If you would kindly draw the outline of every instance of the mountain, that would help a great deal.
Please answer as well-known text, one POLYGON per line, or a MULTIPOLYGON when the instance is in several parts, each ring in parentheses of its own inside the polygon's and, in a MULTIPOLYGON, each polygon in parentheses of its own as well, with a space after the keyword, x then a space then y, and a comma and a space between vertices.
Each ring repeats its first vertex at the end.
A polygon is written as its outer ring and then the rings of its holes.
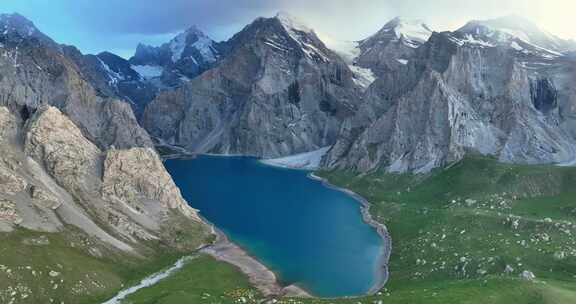
POLYGON ((354 113, 359 102, 359 88, 353 80, 353 75, 345 62, 337 55, 326 47, 312 30, 286 14, 280 14, 272 18, 259 18, 228 40, 220 44, 221 59, 216 66, 200 75, 176 90, 163 92, 147 106, 142 123, 151 135, 163 141, 185 147, 189 151, 260 156, 281 156, 318 149, 334 144, 341 121, 354 113))
MULTIPOLYGON (((22 22, 23 29, 13 28, 0 36, 1 52, 0 64, 3 71, 0 86, 0 105, 6 106, 26 120, 34 110, 44 104, 54 105, 59 108, 75 122, 85 132, 87 136, 101 147, 107 147, 114 145, 119 148, 126 148, 138 146, 152 146, 149 136, 144 130, 139 127, 128 104, 112 97, 101 96, 90 82, 86 81, 89 77, 85 75, 63 48, 48 38, 34 27, 31 22, 22 22)), ((2 20, 21 20, 21 15, 3 15, 2 20)))
POLYGON ((486 29, 481 22, 474 22, 455 32, 433 33, 428 41, 416 49, 414 57, 403 67, 384 74, 371 85, 359 110, 354 117, 343 123, 338 141, 324 159, 324 165, 330 168, 346 168, 364 172, 381 169, 394 172, 426 172, 459 160, 470 151, 496 156, 500 161, 526 164, 571 162, 575 158, 574 107, 576 92, 571 84, 576 78, 575 61, 564 54, 525 41, 517 37, 486 29))
POLYGON ((552 55, 576 50, 576 42, 560 38, 540 28, 529 20, 519 16, 513 15, 494 19, 481 21, 472 21, 457 31, 464 33, 482 35, 486 36, 497 42, 506 42, 512 40, 537 47, 541 51, 551 53, 552 55))
POLYGON ((139 44, 134 55, 129 61, 133 68, 146 78, 151 78, 160 77, 163 84, 170 87, 179 85, 186 81, 195 77, 214 66, 218 61, 220 57, 219 45, 194 26, 179 34, 169 42, 157 47, 150 46, 139 44))
POLYGON ((158 91, 157 87, 133 68, 127 60, 109 52, 104 52, 97 55, 88 54, 84 55, 78 49, 73 46, 62 46, 64 54, 75 63, 91 85, 95 88, 97 95, 106 98, 115 98, 123 100, 130 104, 136 116, 140 117, 147 103, 151 101, 156 95, 158 91))
MULTIPOLYGON (((104 298, 151 269, 162 267, 174 256, 194 251, 211 240, 212 230, 185 201, 154 148, 154 141, 180 146, 191 152, 273 157, 293 155, 280 161, 301 160, 316 163, 340 181, 349 181, 374 195, 379 219, 416 199, 409 213, 424 224, 438 229, 434 236, 445 242, 444 232, 474 240, 470 233, 484 234, 484 225, 502 224, 512 239, 520 219, 536 225, 523 234, 550 249, 550 237, 538 229, 556 228, 554 237, 570 237, 570 221, 534 218, 533 209, 519 208, 517 197, 538 198, 569 194, 572 171, 495 164, 493 157, 504 163, 575 165, 576 159, 576 50, 573 41, 564 40, 542 30, 525 19, 512 17, 470 22, 456 31, 433 32, 422 22, 395 18, 372 36, 353 44, 351 57, 328 48, 312 29, 283 12, 273 18, 258 18, 227 41, 217 43, 193 27, 158 48, 141 45, 129 61, 108 52, 86 56, 73 46, 59 45, 20 14, 0 15, 0 237, 3 244, 0 280, 0 302, 54 302, 79 303, 104 298), (450 209, 470 210, 469 218, 486 217, 473 231, 467 218, 460 218, 460 229, 444 229, 453 224, 450 209), (435 174, 398 180, 380 172, 423 173, 446 166, 435 174), (506 211, 525 213, 526 217, 498 218, 492 207, 506 211), (446 223, 439 224, 428 212, 439 206, 446 223), (470 194, 470 180, 487 186, 475 192, 470 194), (393 185, 390 191, 379 192, 372 189, 393 185), (470 154, 483 154, 491 157, 466 158, 470 154), (493 182, 512 178, 512 184, 493 182)), ((473 252, 478 271, 465 271, 471 255, 460 256, 445 268, 457 270, 457 279, 486 277, 486 271, 509 272, 504 260, 488 262, 484 252, 473 252), (495 268, 478 268, 491 262, 495 268)), ((406 273, 406 278, 437 276, 439 265, 414 257, 401 263, 429 267, 428 275, 406 273)), ((420 235, 410 225, 403 251, 421 253, 420 235)), ((542 273, 568 257, 561 239, 548 265, 534 264, 542 273)), ((386 223, 403 227, 407 219, 398 217, 386 223)), ((519 265, 517 250, 505 257, 519 265)))
POLYGON ((5 41, 9 41, 15 43, 28 39, 33 39, 44 45, 56 48, 59 46, 50 38, 37 29, 35 25, 30 20, 19 14, 15 13, 13 14, 0 14, 0 33, 5 41))
POLYGON ((396 17, 388 22, 376 33, 360 41, 341 41, 334 39, 328 39, 328 47, 342 57, 354 74, 354 79, 357 84, 366 89, 373 83, 376 78, 407 63, 414 54, 416 49, 425 42, 432 35, 432 30, 422 21, 396 17))
MULTIPOLYGON (((187 204, 164 167, 146 131, 139 126, 129 104, 109 91, 114 80, 101 75, 117 75, 127 81, 137 81, 138 77, 123 61, 108 53, 86 57, 72 47, 59 45, 42 33, 29 21, 19 15, 0 15, 0 70, 0 231, 4 248, 0 281, 21 288, 22 301, 39 303, 52 299, 58 302, 80 303, 88 297, 106 297, 129 279, 122 273, 134 265, 153 262, 161 254, 194 250, 206 242, 210 234, 209 228, 187 204), (32 278, 18 269, 22 262, 39 273, 51 274, 52 280, 32 278), (87 277, 93 286, 77 289, 87 277)), ((0 302, 15 302, 15 294, 0 293, 0 302)))
POLYGON ((358 46, 359 52, 355 60, 355 64, 361 67, 370 69, 379 76, 388 71, 396 69, 400 66, 406 64, 414 54, 416 49, 428 40, 432 34, 432 30, 423 21, 417 20, 411 20, 398 17, 385 24, 383 28, 375 34, 359 42, 358 46))

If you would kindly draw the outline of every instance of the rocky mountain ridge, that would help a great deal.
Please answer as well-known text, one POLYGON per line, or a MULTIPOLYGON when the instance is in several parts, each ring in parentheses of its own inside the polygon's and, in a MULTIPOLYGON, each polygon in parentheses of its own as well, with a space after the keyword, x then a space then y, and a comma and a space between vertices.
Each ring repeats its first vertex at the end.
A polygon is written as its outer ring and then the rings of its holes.
POLYGON ((570 163, 575 157, 573 129, 574 117, 571 110, 576 99, 574 89, 569 84, 574 78, 574 62, 561 53, 553 55, 542 47, 524 41, 515 36, 503 36, 492 31, 483 31, 484 27, 473 28, 474 22, 455 32, 434 33, 428 41, 418 48, 408 64, 377 79, 367 92, 366 101, 353 119, 343 123, 339 141, 324 159, 324 165, 333 168, 349 168, 363 172, 381 169, 394 172, 426 172, 458 160, 470 151, 493 155, 505 162, 536 164, 541 163, 570 163))
MULTIPOLYGON (((350 55, 329 50, 310 28, 284 13, 272 18, 259 18, 228 41, 219 44, 222 58, 216 66, 178 90, 160 95, 147 109, 142 123, 150 133, 164 142, 182 146, 191 151, 277 157, 317 150, 325 146, 334 145, 322 162, 325 167, 366 171, 377 170, 425 172, 459 159, 469 150, 498 156, 501 161, 525 163, 565 163, 574 160, 571 109, 575 95, 569 84, 573 77, 571 53, 573 42, 561 39, 518 17, 507 17, 485 21, 472 21, 454 32, 435 33, 422 21, 394 18, 375 34, 357 43, 350 55), (295 59, 297 53, 314 69, 321 70, 327 63, 335 63, 348 81, 340 90, 348 96, 346 115, 336 115, 338 119, 315 126, 297 116, 307 117, 308 112, 286 115, 278 111, 301 96, 304 81, 298 80, 298 72, 304 68, 285 65, 276 72, 272 66, 283 66, 279 62, 295 59), (244 118, 241 108, 254 102, 257 97, 259 108, 267 104, 268 109, 244 118), (332 135, 321 140, 308 140, 318 134, 333 134, 335 125, 339 129, 337 139, 332 135), (279 89, 290 83, 283 98, 266 95, 279 89), (260 51, 255 54, 244 51, 257 45, 260 51), (239 57, 247 65, 230 66, 239 57), (227 88, 222 82, 214 82, 214 76, 226 79, 227 88), (254 85, 264 90, 255 96, 254 85), (304 127, 305 132, 290 130, 295 127, 304 127), (275 58, 262 50, 274 51, 275 58), (228 75, 219 75, 225 67, 228 75), (225 95, 211 96, 220 91, 225 95), (233 75, 243 75, 231 81, 233 75), (274 120, 285 123, 281 127, 274 120)), ((324 104, 324 97, 316 96, 316 103, 324 104)))
POLYGON ((143 126, 154 136, 168 143, 182 146, 191 151, 203 153, 237 154, 270 157, 286 155, 318 149, 334 143, 339 125, 343 118, 352 115, 359 101, 358 95, 359 89, 353 80, 353 75, 345 62, 321 42, 314 32, 283 13, 271 18, 258 18, 229 40, 220 44, 223 56, 218 65, 195 78, 177 90, 164 92, 148 105, 142 121, 143 126))
MULTIPOLYGON (((159 54, 166 51, 166 62, 206 63, 205 70, 175 88, 149 93, 152 97, 158 94, 142 114, 142 125, 158 140, 197 152, 276 157, 330 148, 321 163, 324 167, 360 171, 425 172, 460 159, 470 151, 497 156, 501 161, 520 163, 575 163, 574 105, 576 93, 571 85, 576 78, 576 67, 569 43, 522 23, 523 34, 502 29, 514 20, 474 21, 453 32, 432 33, 426 24, 396 18, 387 24, 378 33, 358 43, 360 51, 352 63, 328 48, 311 29, 284 13, 271 18, 259 18, 226 42, 216 43, 193 27, 160 48, 141 47, 137 55, 128 61, 109 53, 83 55, 73 47, 57 45, 19 15, 2 15, 0 25, 5 30, 0 37, 0 66, 3 72, 0 89, 5 125, 20 124, 18 134, 26 154, 47 170, 46 175, 72 196, 100 197, 120 204, 122 211, 106 219, 125 226, 119 238, 132 240, 131 234, 148 240, 162 218, 156 209, 149 219, 126 216, 142 207, 138 203, 156 201, 163 208, 193 218, 195 213, 187 208, 172 185, 166 192, 139 192, 154 186, 138 176, 139 165, 160 173, 154 177, 169 185, 171 181, 157 160, 150 137, 138 124, 130 106, 131 97, 121 99, 121 83, 150 83, 133 65, 167 64, 159 54), (57 141, 68 141, 81 148, 67 149, 51 144, 42 134, 56 125, 70 133, 57 141), (364 86, 359 83, 353 66, 372 70, 378 78, 364 86), (33 128, 42 115, 59 118, 39 127, 33 128), (119 163, 135 170, 107 174, 106 169, 117 168, 119 163), (94 185, 103 185, 99 195, 94 185)), ((6 173, 4 179, 10 187, 20 191, 28 185, 27 179, 6 173)), ((49 206, 59 205, 58 200, 34 186, 33 196, 46 198, 49 206)), ((62 225, 54 221, 48 229, 56 229, 62 225)), ((17 222, 23 218, 6 211, 17 222)), ((3 210, 13 205, 5 201, 3 210)), ((8 126, 2 134, 11 134, 8 126)))
POLYGON ((159 78, 161 85, 171 87, 179 86, 214 66, 220 60, 221 52, 219 44, 214 41, 196 27, 193 26, 174 37, 171 41, 160 46, 156 47, 140 44, 137 47, 135 54, 129 61, 133 69, 138 70, 146 77, 153 78, 159 78))

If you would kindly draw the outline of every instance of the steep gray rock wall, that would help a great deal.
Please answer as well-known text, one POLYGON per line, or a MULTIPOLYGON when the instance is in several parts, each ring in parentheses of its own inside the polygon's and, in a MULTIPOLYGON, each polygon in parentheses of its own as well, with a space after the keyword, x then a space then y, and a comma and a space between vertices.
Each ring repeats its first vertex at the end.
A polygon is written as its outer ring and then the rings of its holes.
POLYGON ((560 163, 572 161, 576 154, 574 147, 575 140, 567 125, 573 126, 574 117, 568 114, 574 103, 574 91, 566 86, 566 79, 573 79, 573 71, 566 70, 566 58, 561 56, 550 58, 545 55, 535 54, 529 55, 512 47, 490 44, 489 40, 481 41, 455 33, 435 33, 429 41, 417 50, 417 55, 410 64, 396 72, 391 72, 377 80, 368 91, 366 100, 354 118, 343 124, 339 140, 324 159, 324 165, 331 168, 346 168, 364 172, 382 169, 395 172, 417 171, 425 172, 461 159, 465 153, 472 151, 497 156, 501 161, 519 163, 560 163))
POLYGON ((274 18, 258 19, 223 45, 224 58, 218 66, 202 74, 175 92, 167 92, 159 95, 146 109, 142 123, 151 135, 170 143, 183 146, 190 151, 275 157, 314 150, 335 143, 340 122, 354 112, 359 101, 358 90, 352 79, 352 73, 342 59, 326 48, 313 32, 293 24, 281 16, 274 18))

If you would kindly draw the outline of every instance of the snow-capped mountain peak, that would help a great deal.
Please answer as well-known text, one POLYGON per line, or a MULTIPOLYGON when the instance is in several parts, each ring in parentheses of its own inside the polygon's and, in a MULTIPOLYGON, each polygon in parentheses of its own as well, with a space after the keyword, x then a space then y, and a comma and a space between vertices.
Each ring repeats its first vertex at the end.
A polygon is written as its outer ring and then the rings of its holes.
POLYGON ((512 35, 523 36, 529 39, 529 36, 537 34, 544 34, 548 35, 534 23, 532 23, 529 19, 516 15, 511 15, 502 17, 488 20, 480 21, 476 21, 488 27, 508 32, 512 35))
POLYGON ((424 43, 429 39, 433 32, 428 25, 427 25, 421 20, 414 20, 397 17, 388 22, 375 34, 361 41, 360 42, 360 48, 365 49, 370 49, 376 46, 385 46, 392 42, 399 42, 406 46, 413 48, 416 48, 424 43))
POLYGON ((483 36, 500 43, 506 43, 519 42, 531 45, 553 54, 557 54, 576 49, 576 43, 572 41, 562 39, 542 29, 528 19, 516 15, 513 15, 487 20, 474 20, 469 22, 456 32, 479 36, 483 36))
POLYGON ((175 62, 182 59, 187 48, 191 48, 199 52, 203 60, 210 63, 216 61, 218 56, 214 46, 214 41, 195 26, 192 26, 187 30, 179 34, 168 43, 172 54, 172 61, 175 62))
POLYGON ((279 12, 274 18, 278 21, 290 38, 297 43, 308 58, 325 62, 330 61, 329 56, 326 52, 327 50, 324 44, 317 36, 314 30, 301 21, 300 21, 295 17, 285 12, 279 12))
POLYGON ((274 18, 278 19, 285 29, 290 32, 295 31, 303 32, 308 33, 313 33, 314 31, 304 23, 288 13, 283 11, 280 11, 274 18))
POLYGON ((397 39, 404 38, 422 43, 427 41, 433 32, 428 25, 421 20, 417 19, 408 19, 400 17, 396 17, 390 21, 382 28, 381 32, 387 32, 385 33, 393 32, 397 39))
POLYGON ((213 67, 221 57, 221 50, 218 44, 196 26, 191 27, 174 36, 171 40, 159 46, 150 46, 139 44, 133 57, 129 60, 133 70, 137 71, 143 79, 154 79, 161 78, 162 86, 177 87, 207 70, 213 67))

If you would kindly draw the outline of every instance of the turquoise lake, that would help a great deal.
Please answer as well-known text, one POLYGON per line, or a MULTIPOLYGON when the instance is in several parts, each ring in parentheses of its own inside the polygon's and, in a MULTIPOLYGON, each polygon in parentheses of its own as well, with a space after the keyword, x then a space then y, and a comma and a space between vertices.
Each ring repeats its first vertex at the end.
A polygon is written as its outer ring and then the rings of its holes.
POLYGON ((269 167, 252 158, 204 156, 191 159, 174 159, 165 161, 166 166, 187 201, 207 219, 228 235, 231 240, 238 244, 277 274, 283 285, 296 284, 316 296, 333 297, 359 295, 368 292, 380 278, 379 262, 384 244, 374 228, 363 222, 359 202, 347 194, 327 187, 320 182, 309 178, 307 171, 269 167))

